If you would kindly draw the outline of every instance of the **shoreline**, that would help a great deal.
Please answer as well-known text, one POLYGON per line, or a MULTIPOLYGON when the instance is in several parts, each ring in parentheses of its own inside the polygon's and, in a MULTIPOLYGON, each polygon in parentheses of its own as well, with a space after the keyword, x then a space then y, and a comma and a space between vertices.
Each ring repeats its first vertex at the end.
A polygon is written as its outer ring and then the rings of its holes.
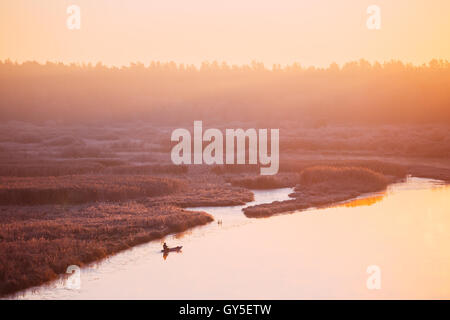
MULTIPOLYGON (((81 266, 98 261, 137 245, 160 239, 171 234, 185 231, 211 222, 215 219, 206 212, 192 212, 189 208, 213 206, 217 207, 246 205, 254 199, 254 193, 248 188, 259 184, 260 189, 273 190, 272 186, 293 188, 292 199, 244 207, 241 212, 248 218, 260 218, 317 207, 329 206, 353 199, 363 194, 383 191, 391 184, 399 181, 411 172, 402 166, 378 162, 348 162, 344 161, 332 166, 318 166, 326 171, 315 172, 309 179, 304 173, 315 167, 304 167, 300 162, 298 171, 296 167, 271 179, 252 176, 245 172, 222 175, 205 174, 196 176, 194 172, 181 176, 180 188, 172 190, 167 194, 114 202, 94 202, 72 205, 61 203, 29 206, 19 205, 0 206, 0 213, 4 223, 0 229, 0 245, 3 255, 2 271, 5 277, 0 287, 0 298, 51 281, 65 273, 67 265, 77 265, 81 266), (361 167, 345 167, 349 165, 361 165, 361 167), (318 176, 320 181, 314 181, 318 176)), ((165 175, 155 180, 151 177, 147 178, 153 189, 156 181, 172 181, 173 175, 165 175)), ((426 173, 441 172, 440 168, 427 168, 426 173)), ((27 182, 35 179, 46 182, 46 177, 26 178, 27 182)), ((124 195, 129 194, 125 188, 124 195)), ((78 178, 84 181, 83 175, 78 178)), ((108 195, 107 201, 113 196, 108 195)), ((37 193, 42 191, 37 187, 37 193)))
MULTIPOLYGON (((205 184, 197 183, 184 179, 183 188, 166 194, 115 202, 105 200, 78 204, 65 204, 66 197, 49 198, 57 203, 41 205, 0 205, 0 213, 2 220, 0 231, 0 273, 4 278, 0 280, 0 297, 43 284, 56 279, 65 272, 68 265, 82 266, 99 261, 110 256, 138 245, 163 238, 168 235, 186 231, 212 222, 214 218, 208 213, 196 210, 186 210, 185 207, 203 206, 213 204, 217 206, 242 205, 253 200, 253 193, 243 188, 221 185, 215 183, 205 184)), ((25 189, 14 186, 5 192, 16 192, 20 196, 29 192, 25 189)), ((71 189, 71 197, 87 193, 77 185, 71 189)), ((41 189, 31 184, 30 190, 38 194, 43 193, 41 189)), ((147 177, 151 182, 152 189, 156 178, 147 177)), ((47 178, 37 177, 33 179, 39 182, 47 178)), ((87 180, 82 176, 78 176, 82 181, 87 180)), ((26 178, 27 184, 33 178, 26 178)), ((125 188, 124 194, 129 194, 125 188)), ((139 176, 139 181, 144 178, 139 176)))
MULTIPOLYGON (((278 201, 268 204, 264 204, 243 208, 243 212, 247 218, 267 218, 275 215, 284 214, 289 214, 299 212, 313 208, 320 208, 327 207, 353 200, 365 195, 372 195, 387 190, 385 189, 379 189, 366 192, 361 192, 350 190, 345 193, 341 193, 334 195, 325 194, 319 195, 312 195, 307 199, 295 198, 283 201, 278 201)), ((403 181, 401 180, 390 183, 387 187, 392 184, 394 184, 403 181)), ((298 193, 296 192, 289 195, 292 196, 298 193)))
MULTIPOLYGON (((89 262, 83 265, 82 268, 86 268, 90 265, 100 263, 120 253, 141 245, 144 245, 150 242, 159 240, 167 236, 191 230, 197 227, 202 226, 214 221, 214 217, 211 214, 212 220, 205 223, 187 227, 187 229, 174 232, 170 231, 157 237, 146 240, 141 243, 137 243, 130 247, 110 254, 107 256, 100 259, 89 262)), ((378 191, 372 191, 374 192, 362 193, 353 197, 340 200, 336 198, 336 201, 327 203, 310 206, 300 209, 295 209, 288 212, 284 211, 279 213, 288 214, 296 213, 313 208, 323 208, 340 205, 345 205, 346 203, 350 203, 354 200, 369 198, 380 193, 378 191)), ((57 274, 56 278, 50 280, 37 285, 18 290, 17 291, 0 296, 0 299, 21 299, 17 295, 27 290, 33 290, 33 288, 37 288, 49 286, 54 282, 62 279, 65 277, 65 273, 57 274)), ((196 207, 185 207, 181 210, 193 213, 199 212, 196 207)), ((282 203, 292 201, 288 200, 286 201, 275 201, 271 203, 258 205, 261 206, 269 206, 274 203, 282 203)), ((267 191, 273 191, 281 189, 279 187, 274 189, 264 189, 267 191)), ((396 181, 389 184, 388 187, 393 184, 399 183, 403 181, 396 181)), ((444 186, 449 183, 446 181, 436 180, 438 181, 442 181, 444 186)), ((250 206, 242 209, 243 214, 246 208, 251 208, 250 206)), ((234 206, 238 206, 242 204, 235 204, 234 206)), ((409 176, 406 178, 416 178, 409 176)), ((270 215, 277 215, 277 213, 270 215)), ((416 177, 422 179, 422 177, 416 177)), ((219 205, 214 207, 220 207, 219 205)))

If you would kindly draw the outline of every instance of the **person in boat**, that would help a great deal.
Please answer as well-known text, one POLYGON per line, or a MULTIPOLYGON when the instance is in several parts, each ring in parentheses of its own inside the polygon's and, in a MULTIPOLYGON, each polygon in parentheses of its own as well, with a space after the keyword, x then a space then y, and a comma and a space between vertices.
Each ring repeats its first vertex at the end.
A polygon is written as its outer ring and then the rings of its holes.
POLYGON ((165 242, 164 242, 163 246, 163 250, 166 251, 169 249, 169 248, 165 242))

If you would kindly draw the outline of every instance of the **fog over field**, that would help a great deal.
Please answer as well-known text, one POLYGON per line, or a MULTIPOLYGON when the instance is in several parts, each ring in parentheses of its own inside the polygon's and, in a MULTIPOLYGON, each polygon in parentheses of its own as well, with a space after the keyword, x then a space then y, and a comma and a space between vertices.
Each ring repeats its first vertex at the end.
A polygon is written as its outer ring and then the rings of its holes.
POLYGON ((371 64, 363 59, 342 65, 332 64, 327 68, 306 67, 296 64, 285 66, 275 65, 269 68, 258 62, 240 66, 217 62, 205 62, 199 67, 168 62, 133 63, 127 67, 109 68, 102 65, 68 65, 53 63, 40 64, 33 62, 18 64, 4 60, 0 65, 0 120, 44 121, 51 120, 67 122, 82 121, 143 120, 161 124, 190 123, 195 120, 204 120, 220 122, 241 120, 272 121, 292 120, 301 121, 306 120, 313 124, 334 123, 364 124, 369 123, 450 123, 450 63, 445 60, 432 60, 427 65, 416 66, 395 61, 371 64))
POLYGON ((383 192, 390 184, 402 181, 409 175, 450 181, 450 62, 434 60, 426 65, 414 66, 395 61, 371 64, 363 60, 339 66, 334 64, 325 69, 303 67, 298 65, 268 68, 257 62, 247 66, 236 66, 213 62, 203 64, 200 68, 172 63, 133 64, 122 68, 108 68, 102 65, 68 65, 49 63, 42 65, 32 62, 18 64, 7 61, 0 63, 0 257, 0 296, 54 279, 72 264, 82 266, 133 246, 211 222, 214 218, 205 212, 183 210, 188 207, 244 205, 254 199, 251 189, 294 188, 289 200, 245 207, 243 211, 247 218, 260 218, 314 207, 329 206, 370 192, 383 192), (169 155, 176 142, 171 142, 171 131, 181 127, 193 132, 193 120, 203 121, 203 127, 224 130, 228 128, 279 129, 280 159, 278 175, 260 176, 259 165, 174 165, 169 155))

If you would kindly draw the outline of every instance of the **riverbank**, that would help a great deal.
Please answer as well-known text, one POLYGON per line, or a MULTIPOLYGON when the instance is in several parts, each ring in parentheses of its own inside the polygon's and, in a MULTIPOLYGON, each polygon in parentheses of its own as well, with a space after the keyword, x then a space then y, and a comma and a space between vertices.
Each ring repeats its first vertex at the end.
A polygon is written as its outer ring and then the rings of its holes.
POLYGON ((52 177, 1 178, 4 182, 1 191, 3 202, 10 204, 1 206, 0 246, 2 254, 0 258, 0 296, 56 279, 70 265, 86 265, 140 244, 211 222, 214 218, 207 213, 182 210, 188 207, 219 207, 243 205, 255 199, 250 189, 267 189, 279 187, 295 188, 290 200, 260 204, 243 208, 244 215, 251 218, 269 217, 276 214, 296 211, 312 207, 329 206, 358 196, 363 193, 382 191, 391 183, 403 179, 408 172, 404 167, 382 162, 348 162, 344 161, 326 166, 301 166, 298 172, 295 167, 274 177, 264 177, 247 173, 208 174, 195 172, 185 175, 169 175, 156 177, 135 175, 83 175, 52 177))
POLYGON ((211 183, 207 184, 192 181, 186 178, 178 179, 159 177, 139 176, 80 175, 75 176, 20 178, 0 178, 3 183, 0 193, 0 203, 9 204, 0 206, 0 296, 8 294, 53 280, 65 272, 69 265, 83 266, 143 243, 162 238, 167 235, 183 231, 212 222, 213 218, 209 213, 182 209, 195 205, 213 205, 218 206, 243 204, 253 200, 253 193, 246 189, 211 183))
POLYGON ((181 232, 213 221, 212 216, 204 212, 197 212, 187 211, 174 206, 147 207, 135 202, 113 203, 99 203, 67 208, 62 206, 42 206, 9 208, 1 207, 2 215, 2 224, 0 228, 0 296, 56 279, 58 275, 66 272, 66 268, 70 265, 82 266, 143 243, 158 239, 175 232, 181 232))
POLYGON ((405 178, 405 171, 400 167, 397 171, 391 170, 389 175, 381 173, 382 169, 377 171, 363 167, 327 166, 313 166, 302 170, 298 177, 298 183, 295 187, 294 191, 290 196, 294 199, 285 201, 277 201, 270 204, 264 204, 248 207, 243 209, 244 214, 250 218, 261 218, 270 216, 281 213, 286 213, 316 207, 328 206, 360 196, 362 194, 382 191, 386 189, 389 184, 400 181, 405 178))
MULTIPOLYGON (((305 213, 278 215, 268 219, 248 219, 241 212, 242 206, 194 208, 212 214, 216 220, 222 220, 224 224, 211 223, 184 233, 167 236, 163 239, 171 246, 183 246, 183 252, 171 254, 165 260, 160 252, 161 241, 153 241, 122 252, 109 258, 80 270, 81 289, 69 290, 65 277, 46 285, 19 292, 7 299, 42 299, 61 300, 84 299, 308 299, 424 299, 448 297, 449 244, 446 240, 449 225, 448 214, 450 189, 437 181, 409 177, 404 183, 390 185, 386 193, 376 195, 376 200, 370 196, 328 208, 310 209, 305 213), (366 267, 373 264, 382 266, 384 290, 369 291, 366 287, 366 267), (410 290, 411 278, 420 290, 410 290), (391 273, 397 276, 388 278, 391 273)), ((290 189, 255 190, 255 204, 287 199, 290 189)))

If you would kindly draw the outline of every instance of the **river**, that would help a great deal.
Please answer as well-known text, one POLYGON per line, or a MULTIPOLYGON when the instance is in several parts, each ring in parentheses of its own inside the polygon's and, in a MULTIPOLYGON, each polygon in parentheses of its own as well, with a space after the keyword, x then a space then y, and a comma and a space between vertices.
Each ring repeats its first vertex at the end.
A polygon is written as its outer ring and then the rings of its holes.
MULTIPOLYGON (((194 208, 212 213, 216 221, 164 239, 170 246, 183 245, 182 253, 170 253, 165 259, 160 251, 162 241, 154 241, 133 248, 81 269, 80 289, 68 289, 66 280, 61 279, 50 284, 21 292, 14 297, 20 299, 335 299, 450 298, 450 188, 430 179, 409 178, 406 182, 392 185, 383 193, 370 195, 328 208, 314 209, 262 219, 247 219, 242 212, 243 206, 194 208), (375 276, 378 287, 367 286, 368 279, 375 276)), ((255 192, 255 201, 246 205, 289 199, 290 188, 255 192)))

